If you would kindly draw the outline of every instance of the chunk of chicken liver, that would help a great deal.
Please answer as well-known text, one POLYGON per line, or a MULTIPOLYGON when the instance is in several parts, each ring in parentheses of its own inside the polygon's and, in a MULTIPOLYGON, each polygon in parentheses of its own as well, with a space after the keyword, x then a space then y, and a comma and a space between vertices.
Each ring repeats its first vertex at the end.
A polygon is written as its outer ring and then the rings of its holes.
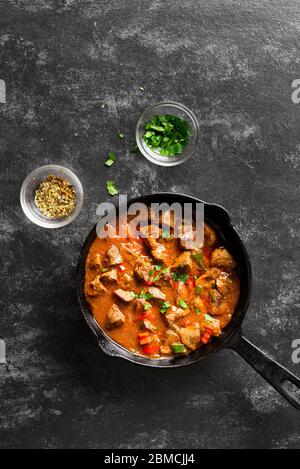
POLYGON ((171 306, 167 311, 166 315, 165 316, 167 321, 170 326, 173 326, 176 321, 181 318, 187 315, 190 311, 187 309, 183 310, 185 309, 178 308, 174 306, 171 306))
POLYGON ((109 265, 117 265, 122 263, 123 261, 123 259, 120 253, 118 248, 113 243, 112 245, 108 250, 106 254, 107 257, 109 262, 109 265))
POLYGON ((215 288, 217 279, 222 278, 222 276, 223 272, 219 269, 214 267, 214 268, 209 269, 204 273, 196 280, 196 284, 197 286, 201 286, 202 288, 207 289, 215 288))
POLYGON ((119 296, 117 297, 119 298, 125 302, 129 302, 133 300, 134 299, 131 293, 131 292, 126 291, 121 289, 118 289, 114 291, 115 295, 119 296))
POLYGON ((137 298, 135 301, 135 310, 140 313, 141 313, 145 311, 145 306, 147 303, 147 301, 145 299, 141 298, 137 298))
POLYGON ((160 351, 161 355, 171 355, 172 353, 172 352, 171 348, 167 345, 161 345, 160 347, 160 351))
POLYGON ((187 327, 181 328, 179 329, 178 333, 184 345, 191 350, 196 350, 199 345, 200 341, 200 330, 199 325, 200 324, 196 323, 187 327))
POLYGON ((212 247, 216 242, 217 241, 217 237, 216 233, 213 228, 212 228, 207 224, 205 222, 204 227, 204 235, 205 243, 208 247, 212 247))
POLYGON ((198 250, 202 248, 203 246, 203 240, 201 239, 197 239, 197 233, 195 229, 194 229, 192 225, 184 225, 182 228, 182 232, 180 235, 180 244, 183 249, 192 250, 198 250))
POLYGON ((156 240, 161 236, 161 232, 160 228, 156 225, 152 224, 148 225, 147 225, 140 228, 140 232, 142 236, 142 237, 146 242, 148 239, 152 239, 156 240))
POLYGON ((165 300, 166 296, 159 288, 155 287, 148 287, 148 293, 152 295, 153 299, 164 300, 165 300))
POLYGON ((173 265, 172 264, 172 268, 177 268, 186 270, 190 272, 191 272, 193 264, 193 261, 189 252, 186 251, 181 254, 181 255, 177 257, 173 265))
POLYGON ((169 346, 170 346, 174 343, 179 342, 179 337, 177 333, 170 329, 168 329, 165 334, 165 344, 169 346))
POLYGON ((157 239, 161 236, 161 230, 155 225, 149 225, 141 228, 141 233, 145 236, 146 236, 143 240, 146 245, 150 248, 152 257, 157 261, 160 262, 160 261, 164 261, 166 256, 166 250, 164 246, 162 244, 158 243, 157 239))
POLYGON ((179 281, 177 285, 176 300, 177 304, 178 303, 180 299, 187 301, 189 296, 187 288, 184 283, 185 282, 179 281))
POLYGON ((223 248, 219 248, 214 250, 212 254, 211 261, 212 266, 220 268, 228 272, 233 271, 236 267, 236 262, 233 257, 228 251, 227 249, 223 248))
POLYGON ((125 317, 123 313, 120 310, 117 305, 113 304, 109 310, 107 314, 107 324, 109 329, 116 328, 123 326, 125 322, 125 317))
POLYGON ((156 242, 155 246, 151 251, 152 256, 155 260, 156 261, 160 262, 164 262, 166 258, 166 248, 161 244, 156 242))
POLYGON ((126 272, 120 277, 119 284, 122 289, 132 289, 132 287, 134 283, 134 279, 132 275, 126 272))
POLYGON ((90 259, 89 263, 89 267, 94 270, 100 270, 102 267, 102 262, 101 255, 98 253, 97 253, 90 259))
POLYGON ((102 281, 114 282, 118 282, 118 278, 117 271, 116 269, 113 269, 106 272, 102 273, 100 277, 102 281))
POLYGON ((230 289, 231 283, 232 283, 227 272, 221 272, 220 276, 216 279, 216 285, 218 292, 224 296, 226 296, 230 289))
POLYGON ((137 277, 147 283, 150 279, 149 272, 150 271, 152 266, 151 261, 149 258, 145 257, 136 262, 134 271, 137 277))
POLYGON ((160 350, 161 354, 165 355, 169 355, 172 353, 171 346, 173 343, 177 343, 180 342, 180 339, 178 334, 172 330, 170 329, 168 329, 165 334, 164 343, 160 348, 160 350))
POLYGON ((90 289, 89 296, 98 296, 103 293, 108 291, 107 290, 106 287, 103 285, 100 279, 100 275, 97 275, 94 280, 90 283, 90 289))

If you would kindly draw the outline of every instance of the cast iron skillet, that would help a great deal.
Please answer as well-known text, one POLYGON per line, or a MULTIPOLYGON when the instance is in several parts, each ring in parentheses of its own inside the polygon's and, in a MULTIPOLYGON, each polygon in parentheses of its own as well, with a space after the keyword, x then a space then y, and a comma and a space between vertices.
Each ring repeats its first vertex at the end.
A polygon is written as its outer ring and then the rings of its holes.
MULTIPOLYGON (((119 357, 140 365, 163 368, 183 366, 201 361, 209 355, 223 347, 230 348, 236 351, 284 397, 299 410, 300 406, 299 392, 300 386, 300 380, 286 369, 273 360, 242 336, 241 325, 250 301, 252 282, 251 266, 248 254, 239 236, 231 224, 229 215, 225 209, 218 205, 204 203, 205 219, 215 228, 238 262, 241 282, 240 289, 240 297, 233 318, 220 337, 214 339, 206 346, 186 356, 151 359, 130 352, 115 342, 98 326, 89 309, 84 294, 85 262, 89 249, 96 237, 96 225, 88 236, 82 248, 78 263, 77 292, 81 308, 85 319, 96 336, 102 350, 107 354, 113 357, 119 357)), ((198 203, 202 201, 186 195, 171 193, 157 193, 155 194, 142 196, 128 201, 128 204, 136 202, 142 202, 146 204, 166 202, 170 204, 175 202, 184 203, 198 203)))

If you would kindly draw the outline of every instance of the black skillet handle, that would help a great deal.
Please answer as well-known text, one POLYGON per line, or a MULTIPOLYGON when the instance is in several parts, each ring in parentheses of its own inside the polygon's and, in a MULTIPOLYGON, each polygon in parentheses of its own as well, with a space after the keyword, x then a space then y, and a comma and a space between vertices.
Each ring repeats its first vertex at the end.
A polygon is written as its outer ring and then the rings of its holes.
POLYGON ((249 341, 241 335, 241 331, 239 331, 229 343, 228 347, 233 349, 240 355, 263 377, 284 397, 296 408, 300 411, 300 379, 269 357, 249 341))

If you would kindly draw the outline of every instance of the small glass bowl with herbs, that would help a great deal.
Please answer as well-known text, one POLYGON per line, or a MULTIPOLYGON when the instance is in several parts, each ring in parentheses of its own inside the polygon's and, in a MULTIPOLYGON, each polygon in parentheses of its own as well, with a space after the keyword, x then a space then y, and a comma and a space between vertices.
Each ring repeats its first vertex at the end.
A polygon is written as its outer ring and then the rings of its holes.
POLYGON ((76 175, 70 170, 61 166, 55 165, 48 165, 36 169, 27 176, 22 185, 20 195, 20 200, 22 208, 26 216, 34 223, 45 228, 58 228, 66 225, 72 222, 78 215, 83 205, 84 195, 82 186, 76 175))
POLYGON ((142 114, 137 124, 136 131, 136 139, 137 145, 141 153, 149 160, 157 165, 166 166, 174 166, 182 163, 192 156, 194 150, 199 138, 199 125, 196 117, 187 107, 179 103, 168 101, 158 103, 146 109, 142 114))

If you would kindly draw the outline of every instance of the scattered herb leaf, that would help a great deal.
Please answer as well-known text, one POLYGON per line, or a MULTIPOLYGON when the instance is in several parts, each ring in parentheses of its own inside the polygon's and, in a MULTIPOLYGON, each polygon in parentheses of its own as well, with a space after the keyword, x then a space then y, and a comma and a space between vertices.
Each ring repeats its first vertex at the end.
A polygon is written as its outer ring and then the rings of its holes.
POLYGON ((185 272, 172 272, 172 274, 171 275, 173 280, 178 282, 180 281, 184 283, 186 283, 187 280, 189 276, 189 274, 185 272))
POLYGON ((108 158, 106 162, 105 161, 105 165, 109 167, 115 162, 116 158, 116 156, 114 152, 110 151, 108 153, 108 158))
POLYGON ((116 185, 113 181, 110 180, 106 182, 106 185, 108 194, 112 196, 120 194, 119 193, 119 192, 116 185))
POLYGON ((136 298, 145 299, 143 300, 148 300, 154 297, 153 296, 153 295, 149 293, 146 293, 144 289, 143 288, 140 293, 136 295, 136 298))
POLYGON ((192 254, 192 258, 198 265, 202 270, 207 270, 206 266, 205 265, 204 260, 203 253, 199 252, 192 254))
POLYGON ((154 277, 153 282, 156 282, 162 277, 166 274, 168 274, 170 271, 170 266, 167 267, 159 272, 155 278, 154 277))

